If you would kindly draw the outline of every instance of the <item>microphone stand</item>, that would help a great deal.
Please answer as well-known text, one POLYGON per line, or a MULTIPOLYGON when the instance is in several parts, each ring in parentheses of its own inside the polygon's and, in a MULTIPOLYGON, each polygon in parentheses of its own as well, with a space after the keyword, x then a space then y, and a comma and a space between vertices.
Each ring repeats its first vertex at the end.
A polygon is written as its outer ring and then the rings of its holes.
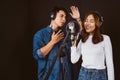
MULTIPOLYGON (((55 56, 51 65, 45 78, 45 80, 48 80, 53 68, 56 61, 59 56, 60 58, 61 51, 62 53, 62 49, 63 49, 65 45, 64 45, 70 34, 70 31, 67 31, 67 34, 63 41, 62 45, 60 47, 58 52, 55 56)), ((64 57, 61 57, 61 61, 62 69, 62 80, 65 80, 66 79, 65 74, 65 70, 64 65, 63 61, 64 63, 64 57)))

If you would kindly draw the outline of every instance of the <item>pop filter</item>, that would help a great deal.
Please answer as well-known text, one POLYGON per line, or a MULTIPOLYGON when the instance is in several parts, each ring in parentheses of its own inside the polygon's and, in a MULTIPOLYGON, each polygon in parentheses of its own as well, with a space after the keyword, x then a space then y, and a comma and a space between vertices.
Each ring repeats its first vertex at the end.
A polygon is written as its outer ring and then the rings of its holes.
POLYGON ((73 20, 69 22, 68 23, 66 26, 66 32, 70 32, 70 38, 72 41, 76 38, 75 37, 80 30, 80 26, 78 22, 74 20, 73 20))

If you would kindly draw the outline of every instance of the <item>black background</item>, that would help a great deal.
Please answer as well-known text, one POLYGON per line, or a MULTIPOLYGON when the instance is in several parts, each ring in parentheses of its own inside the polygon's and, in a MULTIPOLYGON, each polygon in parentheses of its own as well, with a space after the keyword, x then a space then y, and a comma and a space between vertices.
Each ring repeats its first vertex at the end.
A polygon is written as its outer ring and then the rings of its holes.
POLYGON ((103 28, 104 28, 105 33, 109 35, 111 38, 112 43, 113 47, 114 64, 115 68, 115 80, 120 80, 120 61, 119 63, 120 57, 120 42, 119 44, 120 38, 119 28, 120 26, 120 7, 119 0, 1 0, 0 3, 0 47, 0 80, 37 80, 37 61, 34 60, 32 53, 32 41, 34 33, 38 30, 49 25, 50 19, 49 15, 50 11, 53 7, 57 5, 66 7, 68 10, 71 5, 75 5, 79 7, 81 14, 81 18, 83 19, 86 12, 93 10, 95 11, 96 10, 100 12, 104 18, 103 28))

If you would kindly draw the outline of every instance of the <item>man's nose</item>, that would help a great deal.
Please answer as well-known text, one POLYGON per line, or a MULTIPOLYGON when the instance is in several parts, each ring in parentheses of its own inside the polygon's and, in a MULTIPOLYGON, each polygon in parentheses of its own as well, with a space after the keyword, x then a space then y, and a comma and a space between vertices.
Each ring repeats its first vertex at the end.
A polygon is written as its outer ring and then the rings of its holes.
POLYGON ((64 17, 62 18, 65 23, 66 21, 66 17, 64 17))

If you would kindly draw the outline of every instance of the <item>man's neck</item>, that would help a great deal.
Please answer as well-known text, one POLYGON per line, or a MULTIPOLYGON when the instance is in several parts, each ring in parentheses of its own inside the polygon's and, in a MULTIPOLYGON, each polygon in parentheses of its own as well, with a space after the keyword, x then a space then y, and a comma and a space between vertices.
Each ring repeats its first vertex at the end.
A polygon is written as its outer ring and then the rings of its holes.
POLYGON ((59 27, 53 23, 51 23, 50 26, 54 31, 58 31, 59 27))

